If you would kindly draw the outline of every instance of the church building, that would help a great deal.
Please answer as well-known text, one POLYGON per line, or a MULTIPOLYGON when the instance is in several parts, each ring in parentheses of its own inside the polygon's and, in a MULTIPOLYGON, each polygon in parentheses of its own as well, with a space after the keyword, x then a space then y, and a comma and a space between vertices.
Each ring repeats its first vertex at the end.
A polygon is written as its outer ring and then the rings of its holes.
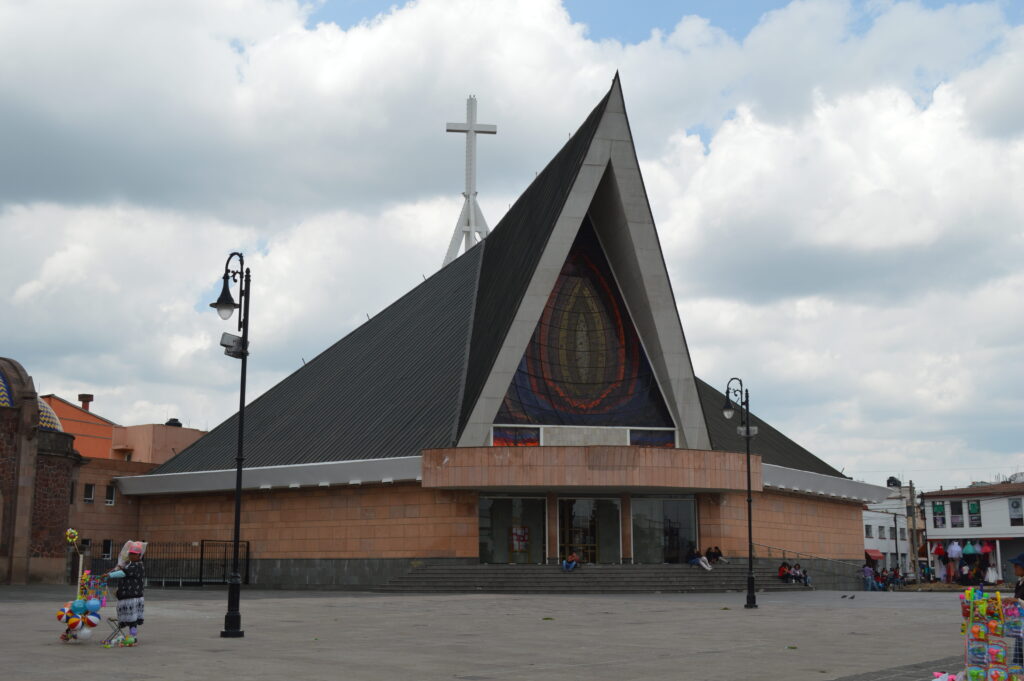
MULTIPOLYGON (((485 239, 246 406, 242 539, 250 543, 250 583, 267 585, 346 585, 382 582, 420 562, 551 564, 573 550, 587 563, 679 563, 690 546, 719 546, 727 556, 747 556, 746 459, 737 421, 722 416, 723 393, 695 376, 635 150, 617 75, 609 91, 485 239)), ((887 489, 851 480, 770 426, 753 416, 754 542, 824 558, 860 560, 864 554, 861 513, 864 503, 884 499, 887 489)), ((237 414, 148 474, 118 479, 121 492, 139 500, 138 537, 159 543, 231 538, 237 414)))

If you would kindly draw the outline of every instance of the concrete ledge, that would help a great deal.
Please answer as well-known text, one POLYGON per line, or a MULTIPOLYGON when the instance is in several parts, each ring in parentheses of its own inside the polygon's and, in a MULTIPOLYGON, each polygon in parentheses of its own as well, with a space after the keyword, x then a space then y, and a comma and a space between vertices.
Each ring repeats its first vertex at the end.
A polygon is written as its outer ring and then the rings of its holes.
MULTIPOLYGON (((615 490, 619 492, 653 492, 670 490, 713 491, 746 490, 746 460, 744 454, 718 451, 617 446, 542 446, 538 447, 479 447, 424 450, 422 458, 422 483, 425 488, 495 490, 615 490)), ((760 456, 751 456, 753 490, 762 491, 762 466, 760 456)))

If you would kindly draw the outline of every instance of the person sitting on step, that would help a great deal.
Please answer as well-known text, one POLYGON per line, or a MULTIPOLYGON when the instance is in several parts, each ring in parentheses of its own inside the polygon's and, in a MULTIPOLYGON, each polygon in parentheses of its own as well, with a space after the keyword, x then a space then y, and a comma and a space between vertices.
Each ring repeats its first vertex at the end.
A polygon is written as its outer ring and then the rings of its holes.
POLYGON ((687 553, 686 562, 693 566, 700 566, 709 572, 713 569, 706 557, 704 557, 696 547, 691 547, 691 550, 687 553))
POLYGON ((790 575, 790 571, 791 567, 789 563, 784 560, 780 565, 778 572, 778 576, 781 581, 788 583, 791 581, 790 575))
POLYGON ((716 562, 729 563, 730 561, 725 558, 721 549, 716 545, 713 549, 715 553, 716 557, 716 562))
POLYGON ((570 572, 578 566, 579 562, 579 557, 573 549, 566 558, 562 562, 562 569, 566 572, 570 572))

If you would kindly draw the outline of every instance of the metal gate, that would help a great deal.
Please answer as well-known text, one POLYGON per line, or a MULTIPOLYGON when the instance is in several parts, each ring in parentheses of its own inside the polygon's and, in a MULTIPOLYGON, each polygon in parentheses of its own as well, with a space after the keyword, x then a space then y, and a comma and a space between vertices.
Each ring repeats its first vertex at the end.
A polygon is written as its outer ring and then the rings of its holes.
MULTIPOLYGON (((199 576, 199 584, 227 584, 231 571, 233 555, 233 542, 220 540, 201 540, 200 545, 199 576)), ((249 546, 247 540, 239 543, 239 567, 243 585, 249 583, 249 546)))
MULTIPOLYGON (((148 542, 144 559, 147 583, 151 585, 170 586, 195 586, 227 584, 232 564, 232 542, 221 540, 200 540, 189 542, 148 542)), ((243 584, 249 584, 249 543, 242 540, 239 544, 239 567, 243 584)), ((116 555, 108 559, 94 557, 91 561, 91 569, 95 572, 102 572, 112 568, 116 562, 116 555)))

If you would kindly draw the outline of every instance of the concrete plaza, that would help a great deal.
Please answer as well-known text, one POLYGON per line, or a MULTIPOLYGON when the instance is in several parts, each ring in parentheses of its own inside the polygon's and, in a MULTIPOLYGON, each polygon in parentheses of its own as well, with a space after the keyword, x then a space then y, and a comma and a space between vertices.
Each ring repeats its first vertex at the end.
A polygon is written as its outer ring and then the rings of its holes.
POLYGON ((56 608, 67 600, 72 587, 41 587, 0 587, 0 604, 7 625, 0 646, 4 680, 23 681, 69 676, 79 679, 199 680, 208 679, 333 679, 360 680, 456 679, 483 681, 564 679, 765 681, 855 678, 859 681, 930 679, 960 648, 957 595, 934 593, 856 593, 852 600, 835 591, 759 593, 759 610, 744 610, 744 594, 515 596, 484 595, 424 596, 243 590, 243 640, 219 638, 225 607, 224 590, 149 589, 140 646, 126 649, 103 649, 100 628, 88 643, 62 644, 57 639, 63 627, 55 619, 56 608))

